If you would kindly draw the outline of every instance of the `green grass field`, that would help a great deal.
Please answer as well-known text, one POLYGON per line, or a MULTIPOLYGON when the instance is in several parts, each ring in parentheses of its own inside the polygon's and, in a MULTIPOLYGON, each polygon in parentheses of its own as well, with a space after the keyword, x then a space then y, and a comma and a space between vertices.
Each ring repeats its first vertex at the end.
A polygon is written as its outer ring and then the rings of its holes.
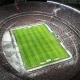
POLYGON ((28 27, 27 25, 25 28, 22 28, 13 30, 13 33, 15 37, 16 42, 18 46, 20 53, 24 66, 27 70, 35 68, 42 66, 44 66, 50 64, 60 62, 58 61, 63 60, 70 57, 70 56, 67 52, 61 45, 59 39, 58 41, 55 35, 56 34, 51 33, 48 28, 47 28, 45 24, 37 24, 39 25, 34 25, 29 28, 28 27))

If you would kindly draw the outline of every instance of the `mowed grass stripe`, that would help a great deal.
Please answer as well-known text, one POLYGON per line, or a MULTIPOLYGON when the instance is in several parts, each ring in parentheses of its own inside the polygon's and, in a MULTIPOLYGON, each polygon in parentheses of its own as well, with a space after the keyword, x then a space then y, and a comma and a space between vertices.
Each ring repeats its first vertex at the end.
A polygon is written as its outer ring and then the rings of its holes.
MULTIPOLYGON (((27 44, 25 40, 26 40, 22 31, 24 30, 20 30, 19 33, 21 33, 21 37, 20 40, 22 37, 22 44, 21 42, 22 49, 25 51, 23 52, 25 53, 21 54, 25 56, 25 63, 26 63, 25 66, 26 66, 29 68, 30 67, 33 65, 32 60, 29 56, 30 56, 30 54, 26 44, 27 44), (28 60, 29 65, 30 64, 31 65, 27 66, 27 63, 26 64, 27 61, 28 60), (26 58, 28 58, 27 60, 26 60, 26 58), (28 53, 28 54, 27 55, 27 53, 28 53)), ((21 51, 21 50, 20 49, 20 51, 21 51)))
POLYGON ((21 46, 21 43, 24 43, 22 41, 22 37, 20 37, 21 32, 20 34, 17 29, 16 31, 15 29, 14 34, 16 39, 20 52, 23 62, 24 64, 25 62, 25 66, 27 64, 26 68, 27 67, 31 65, 31 63, 29 63, 30 59, 29 61, 29 57, 27 57, 27 62, 26 60, 26 56, 22 54, 26 52, 23 51, 25 51, 23 46, 21 46))
POLYGON ((47 35, 47 32, 49 30, 45 31, 46 27, 42 26, 41 28, 39 27, 41 30, 43 30, 43 31, 46 35, 41 34, 47 39, 45 41, 44 43, 45 43, 45 46, 47 46, 47 48, 49 52, 45 53, 49 55, 51 59, 55 58, 60 56, 57 55, 57 51, 54 48, 55 45, 53 45, 53 41, 52 42, 50 42, 51 40, 50 40, 50 37, 47 35), (43 28, 42 27, 43 27, 43 28), (46 36, 46 37, 45 36, 46 36), (53 54, 54 54, 54 55, 53 54), (52 55, 53 55, 53 56, 52 55))
MULTIPOLYGON (((41 50, 37 41, 37 37, 33 36, 36 34, 33 29, 31 29, 33 40, 34 44, 33 42, 34 47, 37 52, 34 54, 37 55, 39 61, 39 65, 42 61, 42 58, 44 58, 38 55, 41 55, 41 50)), ((35 28, 35 30, 36 30, 36 29, 35 28)))
POLYGON ((34 49, 38 48, 37 51, 39 50, 38 55, 41 61, 40 63, 45 61, 45 56, 41 55, 44 54, 42 47, 41 49, 41 44, 39 43, 38 42, 39 39, 37 34, 38 34, 36 31, 35 27, 34 27, 31 29, 33 33, 33 36, 35 36, 35 42, 36 40, 35 44, 38 46, 34 49))
POLYGON ((30 68, 33 64, 31 58, 29 56, 30 56, 26 44, 24 35, 23 36, 22 29, 17 31, 19 33, 18 35, 20 35, 19 41, 22 41, 20 42, 20 46, 19 47, 21 46, 22 49, 20 49, 20 53, 22 56, 26 56, 24 58, 25 65, 28 68, 30 68), (28 52, 28 54, 26 54, 26 51, 28 52), (23 53, 21 53, 22 50, 23 50, 23 53), (27 61, 29 65, 27 65, 27 61), (26 59, 27 58, 27 60, 26 59), (26 48, 26 49, 25 48, 26 48), (27 49, 27 50, 26 49, 27 49))
POLYGON ((69 55, 66 50, 62 46, 58 41, 54 33, 54 35, 51 34, 53 38, 54 37, 55 40, 55 44, 56 44, 55 48, 58 49, 59 52, 60 52, 60 54, 58 53, 60 55, 60 57, 65 58, 65 57, 69 57, 69 55), (60 55, 61 54, 61 55, 60 55))
POLYGON ((41 43, 42 46, 41 46, 44 52, 44 56, 47 57, 46 60, 51 58, 50 54, 47 54, 48 49, 49 50, 49 48, 47 48, 47 45, 49 43, 45 44, 46 37, 44 36, 45 32, 43 31, 43 29, 41 29, 41 27, 37 27, 36 29, 37 29, 38 33, 36 34, 41 37, 41 39, 39 39, 39 41, 41 43), (42 39, 42 40, 41 40, 42 39))
MULTIPOLYGON (((20 36, 21 35, 20 40, 22 38, 23 39, 21 44, 24 51, 24 52, 25 53, 21 54, 25 56, 25 63, 26 61, 27 63, 26 58, 28 58, 28 62, 30 65, 28 67, 26 62, 25 66, 29 68, 30 67, 33 65, 31 58, 29 58, 30 55, 28 51, 30 51, 27 49, 27 45, 25 44, 27 44, 25 40, 26 40, 24 36, 26 36, 22 33, 24 33, 23 30, 24 29, 20 30, 19 31, 20 36), (20 33, 21 33, 22 34, 20 34, 20 33), (26 49, 25 50, 25 48, 26 48, 26 49), (28 52, 28 55, 27 53, 28 52)), ((20 51, 21 51, 21 50, 20 49, 20 51)))
POLYGON ((46 29, 45 29, 43 28, 47 35, 51 34, 50 35, 50 39, 51 37, 53 41, 54 39, 54 42, 50 43, 54 45, 56 47, 54 47, 57 52, 57 56, 61 56, 60 57, 64 56, 65 57, 64 47, 63 49, 60 44, 59 44, 54 36, 56 35, 52 35, 49 30, 49 32, 47 32, 47 29, 46 31, 47 27, 45 27, 46 29), (54 37, 55 38, 53 38, 53 37, 54 37))
POLYGON ((30 28, 27 30, 25 31, 27 32, 30 39, 29 41, 29 45, 31 42, 31 47, 30 48, 32 49, 33 53, 31 53, 31 55, 34 59, 36 61, 33 61, 39 65, 40 63, 39 54, 38 56, 37 51, 34 44, 33 43, 34 38, 32 33, 31 35, 32 30, 30 28))
MULTIPOLYGON (((54 56, 52 56, 52 53, 54 53, 57 54, 57 51, 56 50, 53 50, 54 48, 51 47, 54 46, 52 44, 50 45, 50 43, 48 39, 47 42, 45 45, 47 46, 45 48, 47 49, 47 51, 45 55, 47 54, 50 55, 51 59, 53 59, 53 57, 56 58, 59 56, 55 57, 55 55, 54 56), (51 52, 54 51, 54 52, 51 52), (49 50, 49 49, 51 49, 49 50), (48 47, 48 48, 47 47, 48 47)), ((44 38, 46 38, 47 39, 48 37, 45 37, 45 35, 44 35, 44 38)), ((50 59, 48 55, 48 59, 50 59)), ((41 27, 38 27, 38 28, 41 28, 41 27)), ((46 39, 44 43, 46 42, 46 39)), ((40 33, 42 33, 41 31, 40 33)), ((42 31, 43 29, 41 30, 42 31)), ((43 33, 46 34, 46 33, 43 33)), ((43 27, 43 26, 42 26, 43 27)), ((47 30, 48 31, 48 30, 47 30)), ((43 35, 42 36, 43 36, 43 35)))
MULTIPOLYGON (((52 37, 52 41, 53 40, 55 41, 51 43, 52 46, 52 43, 55 47, 52 49, 56 48, 55 49, 56 52, 57 50, 57 54, 55 51, 54 55, 56 54, 58 58, 59 56, 61 59, 62 56, 65 57, 65 54, 64 53, 68 54, 66 53, 68 52, 64 52, 64 47, 63 49, 61 46, 57 41, 54 34, 53 36, 50 32, 51 31, 47 32, 46 28, 47 30, 47 27, 45 27, 46 29, 43 28, 43 29, 46 33, 48 36, 50 34, 51 37, 50 38, 52 37), (54 38, 53 39, 53 37, 54 37, 54 38), (60 56, 60 54, 61 54, 61 55, 60 56)), ((43 26, 42 25, 42 27, 43 27, 43 26)))
MULTIPOLYGON (((28 34, 29 37, 29 35, 30 34, 26 33, 26 30, 24 29, 22 30, 25 37, 26 45, 27 46, 25 46, 27 50, 26 54, 28 54, 32 64, 30 67, 33 67, 38 64, 37 63, 34 53, 34 52, 31 47, 33 45, 30 45, 29 41, 27 39, 27 35, 25 34, 28 34), (34 60, 34 58, 35 58, 35 59, 34 60), (35 64, 35 62, 36 62, 36 63, 35 64)), ((27 61, 27 60, 26 59, 26 61, 27 61)))
MULTIPOLYGON (((42 36, 41 35, 42 32, 39 32, 38 28, 37 26, 35 32, 37 37, 37 41, 40 46, 42 51, 41 55, 43 56, 45 60, 44 60, 45 62, 48 58, 49 60, 49 54, 47 57, 46 50, 46 45, 44 48, 44 40, 42 36), (46 54, 46 55, 45 56, 45 54, 46 54)), ((42 31, 43 31, 43 30, 42 29, 42 31)))
POLYGON ((56 46, 55 41, 54 42, 53 37, 51 38, 49 34, 46 30, 47 28, 45 26, 45 29, 43 29, 46 34, 47 34, 48 40, 44 42, 47 43, 49 42, 48 46, 49 48, 53 53, 52 52, 51 57, 53 54, 54 57, 55 58, 53 59, 58 58, 61 56, 59 55, 58 54, 58 49, 55 47, 53 46, 56 46), (49 37, 48 38, 48 36, 49 36, 49 37))

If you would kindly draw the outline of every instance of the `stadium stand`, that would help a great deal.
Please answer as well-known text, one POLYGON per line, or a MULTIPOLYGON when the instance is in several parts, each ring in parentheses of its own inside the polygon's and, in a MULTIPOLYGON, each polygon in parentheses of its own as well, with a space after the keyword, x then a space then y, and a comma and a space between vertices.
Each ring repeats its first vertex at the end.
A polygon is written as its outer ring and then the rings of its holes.
MULTIPOLYGON (((80 33, 80 29, 79 25, 80 17, 79 13, 74 11, 73 9, 68 9, 67 7, 60 5, 52 3, 47 3, 47 6, 44 2, 42 6, 42 3, 28 3, 30 4, 24 3, 20 3, 22 4, 19 4, 20 11, 18 13, 15 9, 13 5, 5 6, 1 8, 0 9, 0 41, 0 79, 5 80, 22 80, 19 78, 22 75, 19 73, 14 69, 13 68, 6 59, 4 55, 3 56, 2 45, 2 38, 5 31, 5 30, 9 30, 6 28, 16 27, 16 26, 32 24, 40 21, 46 23, 50 26, 50 28, 54 30, 56 34, 58 34, 60 38, 64 43, 64 44, 68 50, 72 52, 73 58, 71 60, 63 62, 53 66, 53 65, 42 69, 33 71, 28 74, 23 74, 25 75, 21 77, 24 79, 37 80, 54 80, 68 80, 72 78, 73 79, 73 76, 78 75, 79 75, 80 68, 79 70, 80 64, 80 54, 79 56, 80 50, 80 39, 79 35, 80 33), (57 11, 55 14, 55 10, 57 10, 57 11), (25 13, 20 13, 23 12, 25 13), (66 41, 65 39, 66 37, 66 41), (17 75, 18 77, 16 77, 17 75), (3 15, 4 14, 6 15, 3 15)), ((77 77, 77 78, 75 77, 74 79, 76 80, 80 79, 77 77)))

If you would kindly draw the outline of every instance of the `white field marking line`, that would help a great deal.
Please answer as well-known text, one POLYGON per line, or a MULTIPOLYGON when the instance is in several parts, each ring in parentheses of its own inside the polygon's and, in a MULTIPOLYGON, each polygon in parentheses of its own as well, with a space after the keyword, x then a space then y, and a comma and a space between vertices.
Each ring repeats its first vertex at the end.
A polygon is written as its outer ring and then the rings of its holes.
POLYGON ((47 62, 42 62, 39 64, 45 64, 47 62))
POLYGON ((57 59, 53 59, 55 60, 59 60, 61 58, 55 58, 57 59))
POLYGON ((50 62, 51 60, 52 59, 48 59, 47 61, 46 59, 46 62, 50 62))
POLYGON ((61 45, 66 51, 70 56, 71 59, 72 57, 72 55, 69 50, 67 50, 65 46, 64 46, 62 42, 60 43, 61 45))
POLYGON ((45 24, 45 25, 51 33, 53 32, 47 24, 45 24))

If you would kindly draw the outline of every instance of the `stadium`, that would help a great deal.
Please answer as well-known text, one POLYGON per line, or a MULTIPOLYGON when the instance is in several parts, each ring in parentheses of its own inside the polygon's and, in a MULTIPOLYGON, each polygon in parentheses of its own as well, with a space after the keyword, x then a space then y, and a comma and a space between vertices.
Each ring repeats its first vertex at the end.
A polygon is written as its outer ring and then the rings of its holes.
POLYGON ((50 1, 46 2, 48 3, 41 2, 43 3, 39 2, 20 3, 19 6, 20 10, 18 11, 17 12, 13 6, 13 4, 0 8, 0 51, 0 59, 1 66, 7 70, 11 75, 9 76, 16 76, 22 79, 18 79, 20 80, 54 80, 70 80, 74 76, 80 71, 80 47, 80 12, 77 10, 68 6, 54 2, 50 1))

